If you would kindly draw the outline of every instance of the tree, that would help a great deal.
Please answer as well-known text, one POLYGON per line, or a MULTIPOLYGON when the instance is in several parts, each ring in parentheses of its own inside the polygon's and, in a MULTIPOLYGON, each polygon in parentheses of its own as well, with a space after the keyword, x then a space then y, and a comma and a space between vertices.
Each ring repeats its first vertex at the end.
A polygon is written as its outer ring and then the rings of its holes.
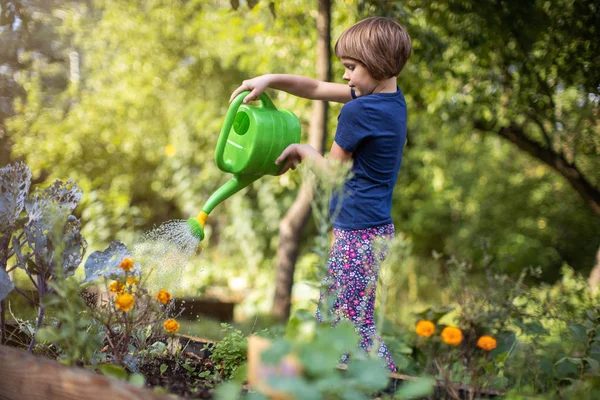
POLYGON ((64 44, 57 35, 55 28, 58 18, 52 15, 51 11, 56 5, 68 3, 67 1, 51 0, 32 2, 20 0, 5 0, 0 5, 0 75, 0 166, 10 163, 12 143, 7 132, 6 121, 16 113, 13 106, 15 100, 25 96, 25 90, 16 78, 25 73, 35 64, 45 65, 45 73, 43 77, 43 85, 49 90, 55 93, 62 91, 66 87, 68 80, 67 62, 64 51, 64 44))
MULTIPOLYGON (((598 14, 595 2, 586 0, 537 2, 487 1, 476 2, 464 0, 391 2, 376 0, 366 0, 359 3, 363 13, 384 15, 396 18, 406 24, 415 44, 414 53, 400 79, 410 99, 409 145, 420 152, 446 161, 434 161, 439 176, 456 185, 452 197, 442 201, 443 192, 434 191, 437 200, 422 192, 414 198, 427 201, 440 213, 420 216, 420 225, 401 220, 404 226, 411 225, 420 233, 414 249, 457 251, 457 246, 467 251, 465 244, 484 239, 491 232, 498 242, 493 251, 505 246, 504 252, 515 256, 525 263, 520 267, 540 264, 554 271, 547 278, 555 277, 562 262, 567 262, 579 268, 589 269, 599 244, 597 223, 600 180, 596 172, 600 167, 600 136, 598 83, 600 79, 598 14), (471 206, 456 211, 457 195, 471 206), (452 146, 453 158, 444 153, 452 139, 458 142, 452 146), (436 129, 438 134, 425 139, 427 129, 436 129), (490 191, 491 183, 504 186, 504 190, 490 191), (489 180, 492 175, 497 180, 484 186, 476 182, 489 180), (521 231, 519 227, 536 225, 536 218, 538 228, 521 231), (520 154, 504 151, 508 144, 520 154), (546 168, 554 173, 554 177, 544 177, 546 168), (508 251, 505 237, 514 240, 508 251), (494 162, 495 154, 505 154, 494 162), (581 201, 571 201, 574 193, 581 201), (476 181, 466 181, 467 176, 476 181), (431 247, 423 247, 428 241, 431 247)), ((410 221, 426 210, 421 207, 400 211, 410 221)), ((405 181, 401 172, 400 183, 415 186, 413 181, 405 181)), ((428 168, 426 161, 413 160, 428 168)))
POLYGON ((483 134, 497 135, 552 168, 565 178, 592 211, 600 216, 600 180, 595 172, 600 168, 599 121, 600 33, 596 27, 600 24, 600 14, 597 3, 591 0, 537 2, 533 1, 518 2, 489 0, 476 2, 465 0, 431 1, 410 1, 404 4, 405 9, 397 4, 377 1, 363 1, 361 6, 375 8, 380 13, 396 16, 405 16, 407 11, 413 12, 413 31, 438 37, 428 45, 437 43, 439 53, 424 54, 434 72, 451 78, 449 85, 456 89, 455 95, 443 107, 457 118, 465 114, 469 116, 469 124, 483 134), (425 22, 435 27, 431 29, 423 28, 425 22))

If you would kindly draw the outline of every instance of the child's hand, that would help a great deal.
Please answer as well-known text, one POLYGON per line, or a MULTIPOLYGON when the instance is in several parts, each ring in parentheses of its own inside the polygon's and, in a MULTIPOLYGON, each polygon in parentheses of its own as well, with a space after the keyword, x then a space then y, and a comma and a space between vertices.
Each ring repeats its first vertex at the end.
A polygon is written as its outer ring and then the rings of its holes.
POLYGON ((290 169, 295 169, 306 157, 310 157, 314 155, 320 156, 318 152, 313 148, 309 145, 305 144, 291 144, 282 152, 275 162, 276 165, 278 165, 285 160, 285 163, 282 168, 277 175, 282 175, 290 169))
POLYGON ((230 98, 229 102, 231 102, 236 96, 242 92, 247 90, 251 90, 251 93, 244 98, 243 103, 246 103, 253 100, 257 99, 260 95, 269 85, 270 81, 268 75, 263 75, 242 82, 242 85, 235 89, 230 98))

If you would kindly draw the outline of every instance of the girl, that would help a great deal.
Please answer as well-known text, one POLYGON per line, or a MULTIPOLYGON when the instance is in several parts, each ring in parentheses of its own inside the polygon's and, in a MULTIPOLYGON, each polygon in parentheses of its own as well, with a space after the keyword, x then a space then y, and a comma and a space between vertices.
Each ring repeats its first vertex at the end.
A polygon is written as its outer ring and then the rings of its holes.
MULTIPOLYGON (((330 215, 336 210, 332 224, 335 237, 328 262, 327 291, 336 295, 332 311, 337 318, 351 319, 361 338, 361 347, 368 351, 377 343, 379 356, 385 359, 389 369, 395 373, 396 368, 387 348, 377 333, 374 322, 374 308, 379 269, 379 265, 386 255, 386 249, 374 245, 379 239, 388 240, 394 237, 394 228, 390 214, 393 191, 401 164, 406 135, 407 113, 405 99, 396 81, 411 53, 411 39, 401 25, 389 18, 376 17, 362 20, 345 31, 335 44, 335 53, 344 65, 347 85, 320 81, 297 75, 269 74, 246 80, 232 93, 231 100, 244 90, 252 91, 243 102, 254 101, 268 86, 304 98, 345 103, 340 113, 335 137, 327 160, 308 144, 293 144, 286 148, 275 162, 279 164, 285 161, 280 174, 310 158, 313 168, 324 169, 328 167, 328 159, 353 162, 351 178, 345 183, 342 204, 338 207, 338 198, 334 196, 330 205, 330 215)), ((317 319, 322 320, 321 311, 317 308, 317 319)), ((322 300, 327 293, 321 293, 322 300)))

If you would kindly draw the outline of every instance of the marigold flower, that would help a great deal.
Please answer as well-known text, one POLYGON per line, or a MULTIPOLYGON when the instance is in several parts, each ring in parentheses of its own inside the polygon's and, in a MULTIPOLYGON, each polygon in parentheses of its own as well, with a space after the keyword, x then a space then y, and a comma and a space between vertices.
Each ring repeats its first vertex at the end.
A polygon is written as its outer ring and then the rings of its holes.
POLYGON ((124 312, 126 312, 130 310, 134 305, 134 297, 129 293, 125 292, 118 295, 117 296, 115 300, 115 306, 120 310, 124 312))
POLYGON ((127 285, 132 286, 136 285, 139 281, 139 279, 138 278, 134 276, 131 276, 127 278, 127 285))
POLYGON ((423 337, 428 337, 432 336, 435 330, 435 326, 432 321, 426 320, 419 320, 415 328, 416 333, 420 336, 423 337))
POLYGON ((448 326, 443 329, 441 335, 442 339, 445 343, 450 345, 455 346, 459 345, 463 340, 463 336, 462 332, 459 328, 452 326, 448 326))
POLYGON ((165 304, 169 303, 172 299, 172 295, 170 293, 163 289, 161 289, 158 294, 157 297, 157 299, 160 303, 165 304))
POLYGON ((117 281, 113 281, 109 286, 109 291, 115 293, 120 293, 124 291, 125 287, 125 285, 121 282, 117 281))
POLYGON ((127 272, 132 270, 134 266, 134 263, 132 259, 130 258, 124 258, 121 262, 119 266, 122 269, 127 272))
POLYGON ((165 330, 168 332, 172 333, 176 333, 179 329, 180 325, 175 319, 169 319, 165 321, 163 325, 165 330))
POLYGON ((479 338, 477 342, 477 346, 482 349, 487 351, 491 351, 497 347, 497 343, 496 339, 491 336, 487 335, 484 335, 479 338))

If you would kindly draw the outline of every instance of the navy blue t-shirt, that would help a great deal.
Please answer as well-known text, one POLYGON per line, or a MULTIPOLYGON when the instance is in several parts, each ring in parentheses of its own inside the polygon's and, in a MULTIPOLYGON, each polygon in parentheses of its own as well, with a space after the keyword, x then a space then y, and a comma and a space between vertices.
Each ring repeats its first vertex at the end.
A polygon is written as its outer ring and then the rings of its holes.
POLYGON ((342 204, 338 208, 338 197, 333 196, 330 205, 330 214, 334 228, 346 230, 364 229, 392 222, 391 215, 392 194, 401 164, 406 135, 407 110, 405 100, 399 87, 395 93, 378 93, 356 98, 353 90, 352 95, 353 99, 342 107, 338 120, 335 142, 343 149, 353 153, 352 177, 345 183, 342 204))

